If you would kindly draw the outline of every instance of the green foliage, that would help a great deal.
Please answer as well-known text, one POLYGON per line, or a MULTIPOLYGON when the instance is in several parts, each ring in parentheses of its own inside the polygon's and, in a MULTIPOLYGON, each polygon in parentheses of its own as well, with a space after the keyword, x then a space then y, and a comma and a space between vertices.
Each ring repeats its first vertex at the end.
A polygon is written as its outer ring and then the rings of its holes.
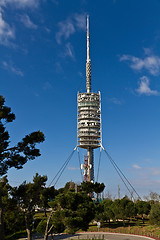
MULTIPOLYGON (((4 97, 0 95, 0 176, 2 176, 7 173, 8 169, 12 168, 13 167, 17 169, 21 169, 25 163, 29 160, 32 160, 39 156, 40 156, 40 151, 37 147, 36 149, 36 144, 44 141, 44 134, 40 131, 33 132, 28 135, 27 135, 19 142, 14 146, 10 146, 10 137, 9 133, 6 129, 6 124, 11 122, 15 120, 15 115, 11 112, 11 108, 5 106, 5 101, 4 97)), ((1 233, 0 238, 4 240, 4 229, 3 210, 2 199, 1 199, 3 195, 3 190, 1 193, 1 187, 0 190, 0 231, 1 233)), ((11 222, 11 225, 13 227, 9 227, 9 225, 6 219, 9 219, 10 222, 13 219, 12 212, 9 214, 6 213, 5 220, 5 224, 9 231, 15 226, 11 222)), ((17 223, 15 227, 19 225, 17 223)))
POLYGON ((95 206, 95 218, 94 218, 98 223, 98 221, 102 222, 106 220, 105 219, 104 208, 103 203, 101 203, 96 205, 95 206))
POLYGON ((82 191, 85 191, 87 193, 93 193, 94 191, 94 183, 90 182, 82 182, 81 187, 82 187, 82 191))
POLYGON ((127 218, 129 218, 135 216, 136 212, 134 205, 134 203, 126 197, 122 198, 124 199, 117 199, 113 202, 112 206, 112 210, 114 214, 116 219, 122 219, 123 221, 127 218))
POLYGON ((33 183, 28 183, 24 182, 18 187, 13 188, 12 193, 13 197, 18 201, 20 207, 28 211, 34 211, 34 209, 35 205, 39 205, 41 202, 40 196, 42 191, 43 190, 47 180, 47 176, 41 176, 36 173, 36 174, 33 178, 33 183))
POLYGON ((69 233, 73 233, 77 231, 78 229, 87 230, 88 226, 90 222, 94 217, 94 205, 90 197, 85 193, 76 193, 69 191, 67 193, 63 193, 58 195, 55 199, 54 203, 51 203, 50 206, 51 206, 55 209, 55 213, 53 215, 52 220, 54 227, 57 221, 59 221, 59 225, 60 223, 65 226, 65 231, 69 233))
MULTIPOLYGON (((60 233, 64 231, 65 229, 63 222, 63 217, 64 217, 61 211, 56 211, 52 217, 51 216, 51 221, 49 221, 49 225, 48 227, 50 230, 52 226, 52 231, 51 229, 50 234, 56 233, 60 233)), ((41 220, 38 225, 36 229, 37 232, 43 234, 44 236, 45 232, 47 223, 47 219, 45 218, 41 220)))
POLYGON ((151 209, 151 205, 150 202, 142 201, 137 201, 135 205, 136 210, 139 216, 140 215, 142 217, 143 221, 144 224, 144 217, 147 215, 149 215, 151 209))
POLYGON ((97 195, 98 198, 98 194, 102 192, 103 192, 103 191, 105 187, 104 183, 100 183, 96 182, 95 183, 89 182, 82 182, 81 187, 83 192, 84 191, 87 193, 91 193, 95 192, 97 195))
POLYGON ((101 183, 95 182, 94 187, 94 192, 97 194, 103 192, 103 191, 105 187, 104 183, 101 183))
POLYGON ((150 222, 151 224, 155 224, 160 225, 160 204, 158 203, 156 203, 152 205, 150 213, 150 218, 149 216, 150 222))
MULTIPOLYGON (((33 178, 33 183, 27 183, 25 182, 23 183, 18 187, 13 188, 12 192, 13 198, 17 203, 18 207, 24 210, 25 217, 25 221, 26 229, 30 232, 32 231, 33 227, 33 223, 35 211, 35 206, 38 205, 43 205, 44 203, 44 199, 47 203, 47 197, 49 202, 50 194, 50 192, 44 191, 45 189, 45 185, 47 180, 47 176, 42 176, 37 173, 36 174, 33 178), (48 194, 44 195, 44 192, 46 193, 48 194), (45 196, 45 200, 44 198, 45 196)), ((37 224, 37 220, 35 223, 35 228, 37 224)), ((53 188, 49 190, 54 190, 54 188, 53 188)))
POLYGON ((55 211, 53 215, 51 220, 53 227, 54 234, 55 233, 62 233, 65 229, 64 222, 63 224, 64 216, 64 215, 62 211, 56 210, 58 211, 55 211))
POLYGON ((18 207, 16 203, 13 199, 8 199, 7 203, 8 204, 4 205, 5 212, 4 210, 4 217, 5 233, 8 234, 9 234, 20 231, 21 230, 25 230, 25 219, 24 214, 18 207))
POLYGON ((145 214, 145 215, 149 215, 151 208, 151 206, 149 202, 143 201, 137 201, 135 204, 136 209, 138 214, 142 216, 145 214))
POLYGON ((115 220, 115 215, 112 209, 112 207, 113 201, 110 199, 106 199, 101 203, 103 204, 104 212, 104 220, 106 220, 110 222, 110 220, 115 220))
POLYGON ((9 148, 10 140, 9 132, 6 129, 5 125, 15 120, 15 114, 11 112, 11 108, 8 107, 4 105, 5 101, 4 97, 0 95, 0 176, 2 176, 7 173, 8 169, 14 167, 18 169, 21 169, 24 164, 29 160, 32 160, 36 158, 34 157, 40 156, 40 151, 36 147, 36 143, 39 143, 44 141, 44 135, 41 131, 37 131, 25 136, 23 139, 14 146, 9 148))
POLYGON ((43 235, 44 235, 46 227, 47 221, 46 219, 42 219, 39 223, 36 229, 37 232, 43 235))
POLYGON ((12 188, 8 183, 7 177, 6 176, 1 179, 0 186, 2 197, 2 201, 4 212, 4 220, 5 232, 6 234, 10 234, 16 231, 21 231, 19 230, 25 229, 25 225, 24 216, 23 212, 21 211, 17 205, 17 203, 13 198, 12 199, 10 193, 11 195, 12 188))

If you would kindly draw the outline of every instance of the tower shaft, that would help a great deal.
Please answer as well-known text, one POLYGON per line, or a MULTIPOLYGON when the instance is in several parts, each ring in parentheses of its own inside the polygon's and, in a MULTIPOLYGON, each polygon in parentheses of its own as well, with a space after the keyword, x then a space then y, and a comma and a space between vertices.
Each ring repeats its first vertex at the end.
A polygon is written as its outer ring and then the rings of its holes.
MULTIPOLYGON (((86 83, 87 93, 90 93, 91 91, 91 68, 90 51, 90 47, 89 30, 89 16, 87 16, 87 52, 86 69, 86 83)), ((94 163, 94 153, 92 148, 88 148, 87 152, 88 160, 89 169, 88 170, 88 180, 89 182, 94 181, 94 167, 93 169, 94 163)))
POLYGON ((88 162, 89 167, 88 174, 88 181, 90 182, 94 182, 94 150, 91 148, 87 150, 88 162))

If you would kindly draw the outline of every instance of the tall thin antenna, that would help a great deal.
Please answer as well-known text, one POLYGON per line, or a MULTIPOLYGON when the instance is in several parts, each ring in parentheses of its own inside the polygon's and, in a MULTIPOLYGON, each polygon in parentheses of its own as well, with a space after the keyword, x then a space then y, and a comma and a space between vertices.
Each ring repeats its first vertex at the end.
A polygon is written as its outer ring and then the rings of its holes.
POLYGON ((87 53, 86 68, 86 83, 87 93, 90 93, 91 91, 91 64, 90 55, 89 40, 89 16, 87 16, 87 53))
POLYGON ((91 61, 90 60, 90 55, 89 42, 89 16, 87 16, 87 62, 91 61))

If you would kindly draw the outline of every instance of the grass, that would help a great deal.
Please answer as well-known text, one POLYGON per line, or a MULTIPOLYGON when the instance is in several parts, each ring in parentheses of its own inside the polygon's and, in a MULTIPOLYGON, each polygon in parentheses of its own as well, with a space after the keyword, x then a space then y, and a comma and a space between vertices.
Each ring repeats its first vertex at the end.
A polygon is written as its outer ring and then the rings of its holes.
POLYGON ((15 239, 26 237, 27 235, 26 231, 25 230, 23 231, 17 232, 13 234, 9 235, 5 237, 5 240, 17 240, 15 239))
MULTIPOLYGON (((160 226, 154 225, 150 225, 148 220, 146 220, 143 224, 142 220, 138 220, 138 221, 133 220, 130 222, 126 221, 124 227, 123 222, 119 221, 120 222, 114 222, 102 224, 99 230, 99 231, 106 232, 111 232, 128 233, 142 235, 150 236, 153 235, 160 236, 160 226)), ((88 232, 96 232, 98 231, 97 224, 91 224, 89 227, 88 232)))
MULTIPOLYGON (((151 236, 160 236, 160 226, 154 225, 150 225, 148 220, 145 220, 144 224, 143 221, 141 219, 137 220, 136 219, 132 219, 130 222, 126 220, 125 222, 125 226, 124 226, 122 221, 113 222, 101 224, 101 226, 99 230, 101 232, 108 232, 127 233, 136 234, 140 235, 151 236)), ((22 231, 13 234, 6 237, 5 240, 14 240, 22 237, 26 237, 27 236, 26 231, 22 231)), ((97 224, 90 224, 88 231, 89 232, 98 232, 97 224)), ((41 218, 41 219, 44 218, 44 213, 36 213, 36 215, 35 217, 37 220, 41 218)), ((79 232, 83 231, 81 230, 77 231, 79 232)), ((95 239, 98 240, 100 239, 95 239)))
MULTIPOLYGON (((21 231, 11 234, 7 236, 5 236, 5 240, 15 240, 21 238, 26 238, 27 236, 26 230, 22 230, 24 231, 21 231)), ((35 229, 34 231, 33 229, 32 234, 36 233, 35 229)))

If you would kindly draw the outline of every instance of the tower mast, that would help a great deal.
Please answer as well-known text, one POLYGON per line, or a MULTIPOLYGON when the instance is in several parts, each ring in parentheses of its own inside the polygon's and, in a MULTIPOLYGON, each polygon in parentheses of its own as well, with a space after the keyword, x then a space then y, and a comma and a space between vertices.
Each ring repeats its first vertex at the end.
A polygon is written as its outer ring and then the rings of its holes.
POLYGON ((91 67, 90 52, 90 48, 89 43, 90 45, 89 38, 89 16, 87 16, 87 53, 86 68, 86 85, 87 93, 90 93, 91 91, 91 67))
POLYGON ((78 147, 82 148, 87 150, 88 165, 82 166, 85 169, 84 174, 86 177, 86 172, 88 177, 87 181, 92 182, 94 182, 94 152, 93 152, 95 148, 99 148, 101 145, 101 101, 100 92, 98 93, 91 92, 91 66, 90 53, 89 28, 89 16, 87 16, 87 50, 86 71, 86 88, 87 92, 83 93, 78 93, 78 118, 77 131, 78 147))
MULTIPOLYGON (((90 93, 91 91, 91 68, 90 51, 90 47, 89 30, 89 16, 87 16, 87 52, 86 69, 86 85, 87 93, 90 93)), ((88 167, 89 165, 88 174, 88 181, 93 182, 94 182, 94 152, 93 148, 89 147, 87 151, 88 161, 88 167)))

